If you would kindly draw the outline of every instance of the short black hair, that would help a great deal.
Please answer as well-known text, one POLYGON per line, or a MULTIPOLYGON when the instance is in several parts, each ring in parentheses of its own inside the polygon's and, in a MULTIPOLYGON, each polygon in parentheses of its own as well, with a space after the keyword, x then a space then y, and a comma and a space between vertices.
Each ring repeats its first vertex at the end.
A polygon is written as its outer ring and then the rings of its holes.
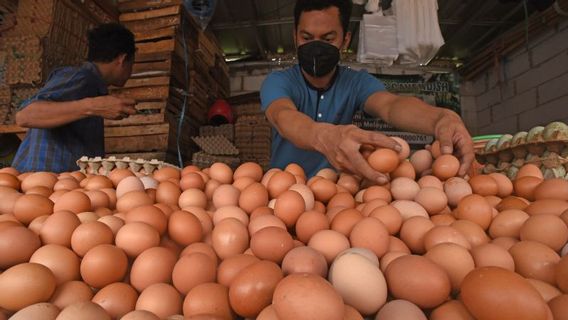
POLYGON ((349 23, 353 5, 351 0, 297 0, 294 10, 294 21, 296 30, 297 30, 299 22, 300 17, 303 12, 318 10, 322 10, 326 9, 330 7, 337 7, 339 10, 341 23, 343 28, 344 34, 346 34, 348 30, 349 23))
POLYGON ((133 60, 136 48, 135 47, 135 42, 133 33, 120 23, 106 23, 105 24, 101 24, 89 31, 88 36, 88 61, 93 62, 110 62, 120 55, 122 54, 126 54, 129 61, 133 60))

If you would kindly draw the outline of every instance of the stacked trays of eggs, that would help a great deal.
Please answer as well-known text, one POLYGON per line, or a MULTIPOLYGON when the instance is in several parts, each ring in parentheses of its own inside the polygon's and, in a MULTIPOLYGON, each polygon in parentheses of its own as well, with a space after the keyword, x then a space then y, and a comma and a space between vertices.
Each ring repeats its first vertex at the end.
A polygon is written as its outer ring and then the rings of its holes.
POLYGON ((215 163, 204 169, 192 165, 182 169, 150 162, 144 164, 114 159, 115 165, 105 177, 104 159, 85 159, 83 171, 56 174, 48 172, 20 173, 12 168, 0 169, 0 319, 31 319, 54 320, 79 319, 240 319, 321 320, 366 319, 383 320, 500 319, 531 320, 566 319, 568 304, 568 181, 560 178, 545 179, 538 165, 523 164, 513 181, 501 173, 480 174, 469 178, 458 177, 460 162, 451 154, 441 154, 439 143, 411 154, 407 144, 398 138, 402 152, 363 146, 361 152, 371 166, 390 179, 384 186, 326 168, 309 178, 298 164, 266 171, 256 162, 245 162, 234 170, 224 163, 215 163))
POLYGON ((493 139, 488 141, 484 149, 478 151, 476 157, 478 162, 484 165, 482 171, 486 174, 496 172, 505 173, 509 178, 514 179, 518 173, 519 169, 526 164, 533 164, 539 167, 546 179, 553 178, 563 178, 568 179, 568 125, 562 122, 553 122, 545 126, 537 126, 528 131, 522 131, 513 135, 506 134, 497 139, 493 139))

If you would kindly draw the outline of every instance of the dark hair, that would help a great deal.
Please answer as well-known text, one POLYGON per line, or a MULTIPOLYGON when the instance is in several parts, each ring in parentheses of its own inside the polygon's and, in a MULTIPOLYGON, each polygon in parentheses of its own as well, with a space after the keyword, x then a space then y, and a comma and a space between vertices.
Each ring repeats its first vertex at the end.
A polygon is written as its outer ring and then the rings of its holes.
POLYGON ((344 34, 346 34, 348 30, 349 23, 352 10, 352 0, 297 0, 294 10, 294 20, 296 30, 298 27, 300 17, 303 12, 318 10, 322 10, 326 9, 330 7, 337 7, 339 10, 341 23, 343 28, 344 34))
POLYGON ((132 60, 134 58, 135 50, 135 42, 133 33, 124 26, 117 23, 105 23, 107 24, 102 24, 89 31, 88 36, 88 61, 95 62, 110 62, 121 54, 126 54, 128 60, 132 60))

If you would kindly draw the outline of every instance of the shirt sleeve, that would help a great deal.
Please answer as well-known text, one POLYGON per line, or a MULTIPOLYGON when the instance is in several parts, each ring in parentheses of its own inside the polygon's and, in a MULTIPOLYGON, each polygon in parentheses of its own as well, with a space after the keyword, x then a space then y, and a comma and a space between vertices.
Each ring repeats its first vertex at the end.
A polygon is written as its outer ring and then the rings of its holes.
POLYGON ((66 72, 62 70, 56 70, 51 74, 46 83, 35 95, 23 101, 19 108, 20 111, 32 103, 38 101, 69 101, 78 100, 91 95, 91 91, 95 90, 95 86, 91 83, 90 78, 86 73, 78 71, 72 72, 66 72))
POLYGON ((370 96, 377 92, 386 91, 384 84, 378 79, 365 71, 360 71, 359 73, 358 90, 359 94, 357 96, 358 99, 357 104, 359 106, 359 110, 363 110, 366 102, 370 96))
POLYGON ((270 104, 276 100, 283 98, 292 98, 291 90, 290 85, 290 80, 281 72, 276 71, 269 74, 262 84, 260 92, 261 106, 262 111, 266 111, 270 104))

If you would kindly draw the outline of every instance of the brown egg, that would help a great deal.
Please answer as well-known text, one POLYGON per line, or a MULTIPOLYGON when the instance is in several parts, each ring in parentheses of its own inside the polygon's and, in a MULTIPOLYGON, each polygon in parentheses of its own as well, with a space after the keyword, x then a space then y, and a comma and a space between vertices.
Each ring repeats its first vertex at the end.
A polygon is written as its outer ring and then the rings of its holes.
POLYGON ((483 229, 478 225, 468 220, 456 220, 449 225, 457 230, 464 236, 471 246, 472 248, 481 244, 488 243, 490 239, 483 229))
POLYGON ((112 182, 114 187, 117 187, 120 181, 127 177, 129 177, 134 176, 133 172, 128 169, 120 169, 116 168, 118 169, 114 169, 109 173, 108 177, 112 182))
POLYGON ((442 268, 449 276, 453 292, 459 292, 462 282, 466 275, 475 268, 474 260, 467 248, 454 243, 444 242, 446 243, 441 243, 434 246, 429 249, 424 256, 442 268))
POLYGON ((336 194, 330 199, 330 200, 327 205, 328 210, 332 208, 338 207, 349 208, 355 208, 356 203, 354 197, 348 192, 340 192, 336 194))
POLYGON ((378 267, 378 263, 373 253, 367 250, 356 248, 361 252, 366 252, 376 260, 372 263, 366 255, 355 253, 352 248, 346 251, 352 251, 347 253, 342 253, 336 258, 331 266, 329 274, 329 280, 333 286, 343 298, 345 303, 353 307, 361 314, 375 314, 382 305, 386 302, 387 296, 387 290, 385 278, 378 267))
POLYGON ((159 184, 156 190, 156 201, 159 203, 169 204, 173 204, 177 205, 181 194, 181 191, 179 187, 173 183, 169 181, 164 181, 159 184))
POLYGON ((121 318, 121 320, 160 320, 160 318, 151 312, 144 310, 135 310, 128 313, 121 318))
POLYGON ((93 191, 88 191, 85 193, 89 198, 91 201, 91 206, 93 210, 96 210, 102 208, 108 208, 110 205, 110 200, 107 194, 102 191, 98 190, 91 190, 93 191))
POLYGON ((194 316, 207 314, 209 319, 233 319, 234 315, 229 302, 229 289, 225 286, 215 283, 206 283, 197 286, 190 291, 186 296, 183 303, 183 314, 190 319, 194 316))
POLYGON ((353 195, 357 193, 359 190, 360 180, 361 179, 357 177, 346 173, 341 173, 337 182, 337 185, 342 187, 346 189, 349 193, 353 195))
POLYGON ((544 281, 553 285, 556 285, 555 274, 555 266, 560 260, 560 256, 554 251, 545 245, 534 241, 520 241, 512 246, 509 250, 515 262, 515 271, 525 277, 544 281))
MULTIPOLYGON (((457 221, 453 215, 449 213, 445 213, 443 214, 438 214, 431 216, 431 220, 434 224, 436 226, 449 226, 456 221, 457 221)), ((458 220, 461 221, 467 221, 465 220, 458 220)), ((482 232, 484 232, 483 229, 482 232)))
POLYGON ((286 277, 278 283, 273 296, 273 306, 279 319, 284 320, 301 319, 304 314, 317 315, 318 318, 331 320, 336 319, 340 320, 343 319, 344 307, 343 299, 341 297, 328 282, 318 276, 310 274, 293 274, 286 277), (306 303, 309 294, 310 304, 306 303))
POLYGON ((491 243, 495 244, 505 249, 505 250, 509 250, 513 245, 519 242, 520 241, 516 238, 508 237, 497 237, 492 240, 491 243))
POLYGON ((239 220, 243 225, 248 226, 250 218, 242 209, 236 206, 227 206, 217 209, 213 214, 213 224, 216 225, 221 221, 228 218, 233 218, 239 220))
POLYGON ((258 164, 254 162, 246 162, 244 163, 243 163, 235 170, 233 175, 233 179, 236 180, 243 177, 249 177, 253 179, 254 181, 259 182, 262 178, 263 174, 263 170, 261 166, 258 164))
POLYGON ((498 188, 497 196, 501 198, 503 198, 507 197, 511 195, 513 191, 513 184, 509 178, 505 175, 501 173, 492 173, 488 175, 490 176, 489 177, 493 178, 497 184, 498 188))
POLYGON ((274 173, 268 182, 267 189, 271 198, 276 198, 282 193, 287 190, 297 182, 293 174, 284 171, 274 173))
POLYGON ((175 265, 172 274, 172 280, 174 285, 179 292, 186 295, 191 289, 200 284, 210 282, 215 282, 217 270, 216 269, 216 262, 206 255, 201 253, 192 253, 188 255, 182 256, 175 265))
POLYGON ((493 238, 502 237, 507 237, 520 238, 520 231, 522 226, 529 217, 529 216, 526 212, 516 209, 508 209, 500 212, 493 220, 488 231, 489 235, 493 238))
POLYGON ((117 200, 116 193, 115 189, 101 189, 100 191, 104 192, 108 196, 109 200, 109 209, 113 209, 113 211, 116 207, 117 200))
POLYGON ((143 191, 131 191, 121 196, 117 201, 116 205, 116 209, 120 212, 126 213, 135 208, 143 206, 150 206, 155 202, 143 191))
POLYGON ((426 251, 428 251, 435 246, 442 243, 453 243, 462 247, 468 250, 472 248, 470 244, 463 234, 456 229, 450 226, 435 226, 425 234, 423 239, 424 243, 424 247, 426 251))
POLYGON ((111 180, 108 178, 104 176, 93 176, 87 180, 87 182, 85 186, 85 190, 97 190, 105 188, 113 188, 114 186, 111 180))
POLYGON ((561 259, 557 264, 555 268, 555 275, 556 283, 557 287, 565 293, 568 293, 568 256, 564 255, 561 259))
POLYGON ((534 201, 535 200, 534 196, 534 192, 537 187, 541 184, 543 180, 539 178, 531 176, 525 177, 519 177, 513 181, 515 195, 521 197, 530 201, 534 201))
POLYGON ((462 283, 461 294, 462 301, 475 318, 480 319, 529 319, 533 320, 542 319, 547 319, 546 303, 537 291, 524 279, 516 273, 497 267, 482 267, 476 269, 468 274, 462 283))
POLYGON ((405 177, 414 180, 416 179, 416 173, 415 169, 412 164, 407 160, 403 160, 399 165, 394 171, 390 173, 390 175, 391 179, 395 179, 401 177, 405 177))
POLYGON ((114 319, 119 319, 126 314, 135 309, 136 303, 138 298, 138 294, 135 289, 126 283, 118 282, 107 285, 98 291, 92 299, 93 302, 101 306, 106 312, 109 315, 114 319))
POLYGON ((444 181, 452 177, 454 177, 458 174, 460 164, 458 159, 454 155, 444 154, 437 158, 432 165, 432 171, 433 175, 444 181))
POLYGON ((406 300, 398 299, 396 300, 392 300, 386 303, 379 311, 374 319, 377 320, 403 320, 407 319, 420 320, 427 320, 427 318, 422 310, 417 306, 411 302, 406 300))
POLYGON ((393 235, 398 233, 402 225, 402 217, 399 211, 394 207, 390 205, 384 205, 386 206, 381 206, 374 209, 369 215, 369 217, 375 218, 382 222, 386 228, 389 234, 393 235))
POLYGON ((40 186, 45 187, 52 190, 56 182, 57 184, 57 178, 55 174, 46 172, 36 172, 30 174, 23 179, 21 183, 21 191, 26 192, 31 188, 40 186))
POLYGON ((53 208, 53 212, 63 211, 66 210, 78 214, 82 212, 91 211, 92 209, 90 198, 87 195, 80 191, 71 191, 66 193, 59 197, 53 208))
POLYGON ((29 261, 31 263, 35 263, 43 265, 51 270, 56 280, 56 284, 60 285, 65 282, 75 280, 79 280, 80 276, 79 268, 80 266, 80 259, 74 252, 67 248, 59 245, 45 245, 34 252, 29 261))
POLYGON ((113 244, 114 240, 114 235, 112 231, 108 226, 101 222, 94 221, 81 224, 74 231, 71 238, 71 246, 74 252, 82 258, 90 249, 102 244, 113 244))
POLYGON ((17 178, 17 177, 11 174, 2 172, 1 174, 0 172, 0 186, 11 188, 15 190, 19 190, 20 188, 20 182, 17 178))
POLYGON ((133 262, 130 273, 130 284, 140 292, 149 286, 155 283, 170 283, 172 278, 172 272, 177 260, 177 256, 173 252, 166 248, 162 247, 153 247, 142 252, 133 262))
POLYGON ((261 261, 256 257, 251 255, 245 254, 240 254, 233 256, 226 259, 221 262, 217 270, 217 282, 227 287, 229 287, 234 279, 241 270, 250 265, 256 262, 261 261))
POLYGON ((548 305, 553 315, 553 319, 558 320, 564 320, 566 319, 566 315, 568 315, 568 294, 563 294, 549 301, 548 305))
POLYGON ((116 236, 119 230, 125 223, 122 219, 112 215, 106 215, 108 216, 103 216, 96 221, 98 221, 103 223, 107 225, 112 231, 115 236, 116 236))
POLYGON ((144 205, 138 206, 126 212, 126 223, 135 222, 143 222, 153 227, 162 235, 165 233, 168 227, 168 219, 161 210, 150 204, 151 205, 144 205))
POLYGON ((495 208, 500 211, 511 209, 514 209, 523 210, 529 205, 529 201, 526 200, 526 199, 514 196, 509 196, 505 198, 495 207, 495 208))
POLYGON ((529 278, 525 279, 539 292, 542 297, 547 303, 554 298, 561 295, 562 294, 560 290, 559 290, 555 287, 545 282, 538 280, 529 278))
POLYGON ((418 150, 413 153, 410 158, 410 162, 413 166, 417 174, 420 175, 426 170, 431 168, 433 160, 432 154, 427 150, 418 150))
POLYGON ((232 183, 233 179, 233 172, 231 168, 227 165, 223 163, 214 163, 209 169, 209 175, 211 178, 220 182, 223 184, 228 184, 232 183))
POLYGON ((308 246, 318 251, 323 254, 329 265, 339 253, 351 247, 348 238, 344 235, 336 231, 332 230, 321 230, 313 234, 308 243, 308 246))
POLYGON ((370 250, 379 258, 383 256, 387 251, 389 246, 390 238, 389 232, 383 223, 378 219, 372 217, 368 217, 359 221, 353 228, 349 236, 351 246, 361 248, 365 248, 370 250))
POLYGON ((93 295, 93 291, 88 285, 81 281, 70 281, 59 285, 51 297, 50 302, 59 308, 63 309, 68 306, 75 303, 85 301, 91 301, 93 295))
POLYGON ((437 177, 430 175, 426 175, 421 177, 418 181, 418 183, 421 188, 425 188, 429 187, 438 189, 443 191, 444 189, 443 183, 437 177))
POLYGON ((337 188, 335 184, 331 181, 326 179, 317 179, 310 187, 316 200, 326 204, 337 192, 337 188))
POLYGON ((530 217, 525 221, 520 230, 520 240, 530 240, 539 242, 546 245, 558 253, 568 241, 568 226, 563 222, 561 218, 555 215, 547 214, 541 214, 539 215, 535 215, 530 217))
POLYGON ((488 175, 477 175, 470 178, 469 182, 472 188, 474 194, 477 194, 483 196, 494 196, 498 194, 499 188, 496 180, 492 177, 488 175))
POLYGON ((52 272, 46 267, 42 265, 34 263, 22 263, 5 270, 0 276, 0 307, 12 311, 16 311, 36 303, 48 301, 55 289, 56 285, 56 280, 52 272))
POLYGON ((51 196, 53 190, 49 188, 42 186, 37 186, 27 190, 25 194, 32 195, 38 195, 46 197, 50 197, 50 194, 51 196))
POLYGON ((184 191, 179 197, 178 203, 179 207, 183 209, 186 207, 196 207, 205 208, 207 205, 207 198, 204 192, 198 189, 191 188, 184 191))
POLYGON ((411 251, 406 252, 396 251, 388 251, 380 260, 380 268, 383 273, 385 273, 387 269, 389 264, 397 258, 405 255, 409 255, 411 251))
POLYGON ((409 254, 412 252, 410 250, 403 241, 396 237, 392 236, 390 236, 389 246, 387 252, 405 252, 409 254))
POLYGON ((182 297, 178 291, 174 287, 169 284, 161 283, 156 283, 146 288, 141 292, 139 297, 135 304, 136 310, 143 310, 151 312, 161 319, 164 319, 168 317, 182 312, 182 297))
POLYGON ((46 219, 40 231, 40 235, 41 241, 45 244, 58 244, 66 247, 71 248, 71 237, 76 228, 81 224, 77 215, 70 211, 60 211, 54 213, 46 219))
POLYGON ((111 283, 121 281, 124 277, 126 273, 128 265, 127 256, 121 249, 109 244, 102 244, 91 249, 86 253, 81 262, 80 269, 81 276, 86 283, 95 288, 101 288, 111 283))
POLYGON ((268 260, 280 264, 287 253, 295 247, 291 236, 287 231, 277 227, 266 227, 256 232, 251 238, 250 247, 255 256, 263 260, 268 260))
POLYGON ((447 195, 448 201, 449 206, 455 208, 462 199, 467 196, 473 193, 472 189, 468 182, 461 178, 457 177, 453 177, 444 182, 444 191, 447 195))
POLYGON ((238 220, 234 218, 228 218, 219 222, 214 228, 212 232, 212 245, 215 251, 220 258, 223 259, 242 253, 249 247, 249 235, 246 226, 238 220))
POLYGON ((520 169, 517 174, 516 178, 518 179, 520 178, 529 176, 538 178, 542 180, 543 178, 544 180, 543 174, 539 167, 534 164, 524 164, 520 169))
POLYGON ((424 237, 427 232, 433 228, 434 228, 434 225, 428 218, 416 216, 418 217, 412 217, 403 222, 400 232, 399 237, 408 247, 413 253, 421 254, 425 252, 424 241, 424 237))
POLYGON ((430 320, 475 320, 471 314, 463 304, 460 300, 450 300, 439 306, 432 311, 430 315, 430 320))
POLYGON ((35 234, 39 235, 44 222, 46 221, 49 216, 50 215, 44 215, 36 218, 28 225, 28 229, 29 229, 35 233, 35 234))
POLYGON ((50 303, 37 303, 22 309, 9 318, 12 320, 26 320, 30 319, 43 320, 55 320, 57 316, 60 312, 59 308, 50 303))
POLYGON ((406 255, 398 258, 391 262, 388 267, 385 274, 389 289, 392 295, 396 298, 407 300, 422 308, 432 308, 437 306, 444 302, 448 297, 451 289, 451 283, 449 277, 443 269, 433 262, 422 256, 410 255, 406 255))
POLYGON ((563 200, 568 200, 568 181, 560 178, 552 179, 545 180, 539 185, 535 188, 534 192, 534 196, 536 200, 550 199, 563 200))
POLYGON ((316 211, 307 211, 301 214, 296 223, 295 228, 297 238, 304 243, 308 243, 312 236, 316 233, 321 230, 325 230, 329 229, 329 222, 324 214, 316 211))
POLYGON ((427 211, 429 215, 439 214, 448 204, 448 199, 446 195, 442 190, 436 188, 428 187, 420 189, 412 200, 413 200, 422 206, 427 211))
POLYGON ((277 227, 282 229, 287 230, 284 222, 277 217, 273 215, 261 215, 263 216, 258 216, 251 220, 248 226, 249 235, 252 236, 258 231, 264 228, 269 227, 277 227))
POLYGON ((93 302, 88 301, 86 302, 78 302, 74 304, 68 306, 58 315, 57 320, 71 320, 75 319, 90 320, 111 320, 111 318, 102 307, 97 304, 93 302))
POLYGON ((456 219, 463 219, 471 221, 479 225, 482 229, 487 230, 491 224, 492 218, 492 208, 489 204, 486 199, 481 196, 474 194, 465 197, 460 201, 455 212, 456 219))
POLYGON ((353 228, 357 223, 363 219, 363 217, 359 211, 355 209, 339 209, 341 210, 332 216, 330 211, 328 211, 328 219, 332 219, 331 220, 330 228, 341 233, 348 238, 353 228))
POLYGON ((28 262, 33 253, 41 246, 40 238, 32 231, 22 226, 9 226, 0 231, 0 269, 7 269, 21 263, 28 262))
POLYGON ((191 213, 198 218, 200 222, 202 227, 202 231, 204 235, 208 234, 212 231, 213 227, 213 221, 210 213, 202 208, 192 207, 187 207, 182 211, 185 211, 191 213))
POLYGON ((179 180, 181 176, 181 172, 179 169, 167 166, 165 166, 153 172, 153 178, 161 182, 170 179, 175 179, 179 180))
MULTIPOLYGON (((188 189, 193 188, 197 189, 204 190, 206 184, 203 178, 200 174, 193 172, 183 175, 179 183, 179 188, 184 191, 188 189)), ((168 182, 172 183, 173 182, 167 181, 168 182)))
POLYGON ((171 239, 182 245, 186 246, 201 240, 203 236, 203 229, 200 220, 196 216, 189 212, 183 211, 176 211, 171 214, 169 219, 168 226, 168 234, 171 239))
POLYGON ((22 194, 10 188, 0 186, 0 193, 1 197, 0 206, 0 214, 4 215, 9 214, 13 214, 13 210, 16 202, 18 198, 22 196, 22 194))
POLYGON ((549 214, 560 216, 564 211, 568 210, 568 201, 549 199, 545 200, 538 200, 533 202, 523 210, 530 215, 549 214))
POLYGON ((289 251, 284 258, 282 262, 282 270, 285 276, 290 274, 299 273, 309 273, 322 276, 323 278, 327 278, 328 267, 326 259, 321 253, 310 247, 303 246, 301 247, 297 247, 289 251))
POLYGON ((246 212, 250 214, 256 209, 267 205, 269 199, 268 192, 262 184, 258 183, 252 183, 241 192, 238 201, 238 205, 246 212))
POLYGON ((79 182, 70 176, 69 178, 60 178, 53 188, 54 191, 64 190, 69 191, 79 188, 79 182))
POLYGON ((420 190, 420 186, 413 179, 404 177, 400 177, 391 181, 391 186, 390 190, 393 198, 396 200, 414 200, 414 199, 420 190))
POLYGON ((143 222, 129 222, 120 228, 116 236, 115 242, 117 247, 122 249, 130 257, 136 257, 144 251, 148 249, 159 245, 160 241, 160 235, 156 229, 148 224, 143 222))
POLYGON ((237 188, 230 184, 222 184, 214 191, 212 199, 213 204, 216 208, 220 208, 226 206, 234 206, 238 205, 239 200, 240 192, 237 188))
POLYGON ((277 284, 283 277, 282 271, 275 263, 268 261, 258 261, 242 269, 232 281, 229 290, 229 301, 235 312, 242 317, 255 317, 267 306, 271 303, 273 294, 277 284))
POLYGON ((274 215, 281 219, 287 227, 293 227, 301 214, 305 211, 305 203, 303 198, 298 192, 289 190, 281 193, 276 199, 276 203, 274 209, 274 215))
POLYGON ((377 171, 383 173, 389 173, 393 171, 398 167, 400 160, 398 153, 390 149, 383 148, 379 148, 372 152, 367 160, 372 168, 377 171))
POLYGON ((321 177, 325 179, 330 181, 335 182, 338 180, 338 175, 336 171, 334 169, 330 168, 322 168, 316 175, 316 176, 321 177))

